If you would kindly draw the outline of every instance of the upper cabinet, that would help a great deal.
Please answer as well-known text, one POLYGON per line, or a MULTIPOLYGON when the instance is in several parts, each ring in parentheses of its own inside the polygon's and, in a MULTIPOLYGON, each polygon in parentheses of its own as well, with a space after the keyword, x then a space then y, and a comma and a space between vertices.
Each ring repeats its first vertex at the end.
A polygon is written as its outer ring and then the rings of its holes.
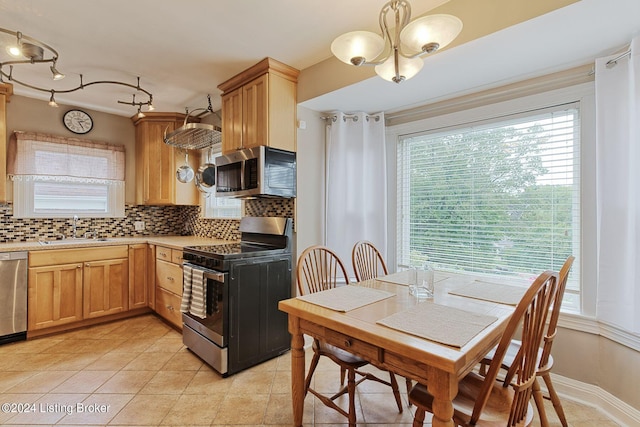
MULTIPOLYGON (((146 112, 144 117, 140 118, 136 116, 132 117, 136 130, 136 203, 147 205, 199 205, 199 194, 193 181, 186 183, 178 181, 176 175, 177 168, 185 164, 185 152, 164 143, 164 132, 170 133, 184 124, 185 114, 175 113, 168 113, 146 112)), ((189 163, 194 170, 198 170, 199 152, 191 149, 188 153, 189 163)))
POLYGON ((241 149, 263 145, 296 152, 296 134, 297 80, 299 71, 287 65, 270 58, 266 58, 260 62, 218 86, 222 93, 222 153, 226 154, 241 149))
MULTIPOLYGON (((6 115, 6 104, 13 92, 13 85, 6 83, 0 83, 0 177, 6 177, 6 154, 7 138, 6 115)), ((6 182, 2 181, 0 184, 0 203, 3 203, 7 201, 6 186, 6 182)))

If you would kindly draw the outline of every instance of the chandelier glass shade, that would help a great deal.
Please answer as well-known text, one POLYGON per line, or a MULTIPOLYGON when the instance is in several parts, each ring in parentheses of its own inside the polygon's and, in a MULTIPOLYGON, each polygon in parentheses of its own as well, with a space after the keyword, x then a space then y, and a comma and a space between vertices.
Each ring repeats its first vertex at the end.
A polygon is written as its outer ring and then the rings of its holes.
POLYGON ((118 103, 130 105, 138 108, 140 114, 142 106, 148 106, 148 110, 153 110, 153 97, 151 93, 140 86, 139 76, 136 84, 112 80, 103 80, 84 82, 82 74, 80 74, 80 83, 76 86, 65 89, 58 89, 48 88, 28 83, 14 76, 14 67, 44 64, 50 64, 49 68, 52 80, 61 80, 66 76, 57 69, 58 53, 54 48, 36 39, 17 31, 0 28, 0 32, 15 38, 15 44, 6 45, 6 51, 11 58, 4 60, 0 54, 0 83, 4 83, 4 78, 13 83, 38 91, 50 93, 49 106, 58 107, 54 97, 58 93, 71 93, 93 85, 102 84, 117 85, 129 87, 145 94, 148 100, 136 102, 134 93, 131 101, 118 101, 118 103))
POLYGON ((341 61, 354 66, 369 65, 374 65, 377 74, 386 80, 399 83, 412 77, 418 73, 424 64, 421 55, 432 53, 450 44, 461 32, 463 25, 461 20, 453 15, 439 14, 423 16, 411 21, 411 7, 407 0, 388 1, 380 11, 379 20, 381 34, 368 31, 355 31, 343 34, 335 39, 331 45, 331 52, 341 61), (388 22, 389 16, 393 18, 392 22, 388 22))

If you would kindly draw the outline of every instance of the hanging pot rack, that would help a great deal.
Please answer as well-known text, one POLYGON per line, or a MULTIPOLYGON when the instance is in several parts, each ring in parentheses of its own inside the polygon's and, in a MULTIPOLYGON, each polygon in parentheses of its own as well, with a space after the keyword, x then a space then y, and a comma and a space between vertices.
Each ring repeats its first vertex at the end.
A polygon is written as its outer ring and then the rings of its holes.
POLYGON ((201 123, 188 123, 189 116, 198 111, 208 111, 213 113, 210 96, 208 94, 208 108, 198 108, 191 111, 186 110, 186 115, 183 126, 167 134, 167 128, 164 133, 164 142, 169 145, 176 147, 183 150, 197 150, 211 147, 215 144, 220 143, 222 139, 222 135, 221 128, 212 125, 201 123))

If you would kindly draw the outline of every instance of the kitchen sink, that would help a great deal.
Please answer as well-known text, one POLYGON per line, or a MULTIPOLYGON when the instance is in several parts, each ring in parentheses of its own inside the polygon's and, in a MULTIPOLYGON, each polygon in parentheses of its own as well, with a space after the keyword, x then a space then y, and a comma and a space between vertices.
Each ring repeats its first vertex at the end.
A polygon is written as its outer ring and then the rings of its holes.
POLYGON ((68 238, 70 239, 54 240, 47 241, 43 240, 39 240, 39 245, 56 246, 67 245, 88 243, 103 242, 110 240, 107 238, 78 238, 72 239, 74 238, 68 238))

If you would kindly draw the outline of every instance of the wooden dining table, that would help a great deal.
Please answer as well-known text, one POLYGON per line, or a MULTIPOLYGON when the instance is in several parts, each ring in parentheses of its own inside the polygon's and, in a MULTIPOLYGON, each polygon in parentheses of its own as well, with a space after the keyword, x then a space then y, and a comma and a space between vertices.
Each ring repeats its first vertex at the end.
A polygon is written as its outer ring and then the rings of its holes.
MULTIPOLYGON (((305 335, 319 339, 357 355, 376 365, 425 385, 434 398, 432 423, 434 427, 453 426, 453 400, 458 392, 458 383, 498 342, 515 307, 507 304, 462 296, 449 293, 476 283, 478 277, 436 272, 434 298, 421 301, 412 296, 402 272, 380 278, 348 285, 385 291, 394 295, 372 303, 344 311, 340 311, 313 303, 297 297, 280 301, 279 309, 287 313, 289 329, 291 336, 291 384, 294 426, 302 426, 305 394, 305 335), (463 310, 470 313, 496 317, 494 321, 461 346, 447 345, 377 323, 385 319, 415 309, 418 304, 432 304, 463 310)), ((459 315, 445 323, 454 326, 466 315, 459 315)), ((435 306, 421 305, 420 309, 427 311, 435 306)))

